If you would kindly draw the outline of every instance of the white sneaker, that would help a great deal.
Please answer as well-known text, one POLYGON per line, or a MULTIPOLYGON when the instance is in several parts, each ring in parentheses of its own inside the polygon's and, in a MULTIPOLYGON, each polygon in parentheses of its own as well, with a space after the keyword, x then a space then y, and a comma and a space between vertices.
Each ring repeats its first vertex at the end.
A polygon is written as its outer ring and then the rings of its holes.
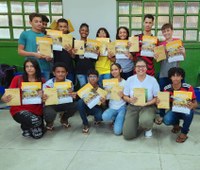
POLYGON ((147 138, 151 138, 153 134, 152 131, 152 129, 148 130, 147 129, 144 133, 144 136, 147 138))

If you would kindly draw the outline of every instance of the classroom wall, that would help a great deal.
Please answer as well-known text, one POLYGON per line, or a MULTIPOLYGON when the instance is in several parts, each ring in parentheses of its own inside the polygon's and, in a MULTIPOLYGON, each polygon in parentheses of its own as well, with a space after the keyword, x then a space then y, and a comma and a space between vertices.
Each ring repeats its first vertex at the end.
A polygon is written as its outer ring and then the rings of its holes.
POLYGON ((95 38, 98 28, 103 27, 107 28, 111 36, 112 41, 113 40, 115 39, 116 29, 116 0, 83 0, 85 1, 77 0, 63 0, 63 13, 65 18, 70 19, 75 29, 75 31, 73 34, 76 39, 79 39, 79 34, 78 32, 80 24, 84 22, 88 24, 90 27, 90 31, 89 38, 95 38))

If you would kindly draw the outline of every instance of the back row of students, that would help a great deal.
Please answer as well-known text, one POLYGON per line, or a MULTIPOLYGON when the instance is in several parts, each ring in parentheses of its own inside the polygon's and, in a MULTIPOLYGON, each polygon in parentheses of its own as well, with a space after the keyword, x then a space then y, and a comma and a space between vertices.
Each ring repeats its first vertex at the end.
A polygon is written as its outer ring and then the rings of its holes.
MULTIPOLYGON (((145 35, 153 36, 151 31, 154 24, 154 17, 150 14, 146 14, 143 21, 144 29, 142 33, 138 35, 139 39, 140 52, 131 53, 129 52, 126 53, 127 59, 116 59, 114 54, 108 51, 108 56, 99 56, 97 60, 87 58, 82 55, 81 56, 75 55, 76 49, 67 45, 62 51, 53 51, 53 59, 49 56, 47 56, 37 53, 36 37, 40 37, 45 36, 45 29, 48 21, 44 16, 34 13, 29 16, 32 27, 31 30, 22 32, 19 39, 18 52, 21 56, 30 57, 36 58, 39 63, 42 73, 45 79, 48 80, 50 75, 50 63, 63 62, 66 64, 69 70, 68 77, 74 84, 77 77, 81 87, 87 83, 87 77, 86 75, 88 70, 94 68, 99 72, 99 83, 102 84, 102 80, 110 78, 110 65, 114 62, 118 63, 122 66, 123 74, 123 78, 126 79, 134 74, 134 63, 138 58, 142 58, 147 62, 148 66, 147 74, 153 76, 155 75, 153 57, 141 56, 142 36, 145 35)), ((167 59, 160 62, 161 64, 159 78, 159 83, 162 91, 164 86, 169 83, 167 76, 167 71, 172 67, 178 67, 178 62, 169 63, 167 59)), ((165 45, 169 42, 176 40, 173 36, 173 27, 171 23, 167 23, 162 26, 161 30, 165 40, 158 45, 165 45)), ((116 40, 128 40, 129 36, 129 32, 128 28, 122 26, 117 29, 116 40)), ((83 40, 86 44, 89 33, 89 26, 85 23, 80 25, 79 31, 80 35, 80 40, 83 40)), ((65 34, 69 33, 68 21, 62 18, 57 21, 57 28, 65 34)), ((110 38, 108 31, 102 27, 97 32, 96 37, 105 38, 110 38)), ((185 49, 183 46, 178 49, 178 54, 179 53, 185 56, 185 49)))
MULTIPOLYGON (((15 121, 21 124, 21 128, 23 132, 22 135, 26 137, 32 137, 37 139, 42 137, 46 130, 52 131, 54 128, 54 121, 58 112, 62 112, 60 120, 61 124, 66 128, 70 128, 69 119, 77 109, 82 120, 83 126, 82 133, 88 133, 90 126, 87 117, 89 115, 94 115, 94 124, 99 125, 102 120, 113 122, 113 130, 116 135, 123 135, 125 139, 132 139, 137 137, 139 127, 143 128, 145 137, 152 137, 152 130, 154 122, 160 125, 163 121, 167 125, 173 125, 172 133, 177 133, 181 132, 177 137, 176 142, 181 143, 185 141, 188 137, 187 135, 193 118, 193 109, 197 108, 197 103, 193 87, 186 83, 181 83, 185 76, 185 72, 182 68, 174 67, 169 69, 168 76, 172 83, 166 86, 164 90, 170 92, 170 96, 174 97, 174 91, 186 91, 192 93, 192 99, 187 101, 188 102, 183 105, 191 110, 188 114, 172 111, 172 107, 160 118, 161 117, 156 118, 156 104, 159 104, 159 100, 157 96, 160 89, 157 80, 152 76, 147 75, 147 65, 146 61, 142 59, 138 59, 135 63, 135 70, 136 74, 131 76, 125 81, 121 75, 123 71, 119 63, 113 63, 110 68, 111 76, 118 79, 119 83, 123 90, 119 91, 120 100, 110 99, 107 107, 106 102, 106 98, 101 96, 100 105, 89 108, 83 99, 78 100, 77 97, 76 92, 73 92, 73 85, 69 94, 75 99, 77 100, 71 103, 59 104, 57 105, 43 106, 43 104, 34 104, 15 106, 11 106, 10 113, 15 121), (137 104, 139 98, 137 98, 133 89, 142 88, 146 89, 147 97, 145 104, 137 104), (182 128, 179 124, 181 119, 183 119, 183 123, 182 128), (46 127, 42 124, 44 119, 46 127)), ((68 70, 65 64, 58 62, 53 67, 53 71, 54 77, 46 82, 42 78, 38 62, 35 59, 29 58, 24 62, 24 75, 19 75, 14 77, 9 88, 22 88, 22 82, 43 82, 43 89, 54 87, 54 82, 72 82, 66 78, 68 70)), ((87 73, 87 79, 89 83, 95 91, 99 88, 98 82, 99 78, 98 72, 94 69, 90 69, 87 73)), ((1 99, 2 101, 7 103, 12 100, 12 95, 8 95, 4 94, 1 99)), ((49 96, 44 94, 40 93, 45 103, 49 96)), ((172 98, 170 101, 172 106, 172 98)))

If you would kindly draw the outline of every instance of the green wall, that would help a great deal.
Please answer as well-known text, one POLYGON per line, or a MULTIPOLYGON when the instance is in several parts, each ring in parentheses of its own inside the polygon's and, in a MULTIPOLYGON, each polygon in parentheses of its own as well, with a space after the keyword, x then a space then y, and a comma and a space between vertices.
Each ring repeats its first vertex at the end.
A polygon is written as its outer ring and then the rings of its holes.
MULTIPOLYGON (((181 62, 180 65, 180 66, 185 69, 186 73, 186 82, 196 87, 196 86, 200 86, 200 47, 198 44, 194 44, 190 43, 190 44, 185 43, 184 45, 186 49, 186 57, 185 61, 181 62)), ((4 63, 17 66, 19 71, 21 72, 24 59, 24 57, 19 56, 17 52, 17 42, 0 42, 0 63, 2 64, 4 63)), ((158 74, 159 70, 159 63, 155 63, 156 71, 158 74)))

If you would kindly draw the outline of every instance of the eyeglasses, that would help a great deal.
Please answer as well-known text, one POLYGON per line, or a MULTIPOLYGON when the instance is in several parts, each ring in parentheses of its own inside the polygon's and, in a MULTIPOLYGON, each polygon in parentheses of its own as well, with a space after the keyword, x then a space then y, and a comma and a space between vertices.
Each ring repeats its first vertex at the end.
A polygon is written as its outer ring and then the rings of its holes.
POLYGON ((97 79, 96 78, 98 77, 95 75, 90 75, 89 78, 97 79))
POLYGON ((137 65, 134 67, 139 68, 146 68, 146 65, 137 65))

